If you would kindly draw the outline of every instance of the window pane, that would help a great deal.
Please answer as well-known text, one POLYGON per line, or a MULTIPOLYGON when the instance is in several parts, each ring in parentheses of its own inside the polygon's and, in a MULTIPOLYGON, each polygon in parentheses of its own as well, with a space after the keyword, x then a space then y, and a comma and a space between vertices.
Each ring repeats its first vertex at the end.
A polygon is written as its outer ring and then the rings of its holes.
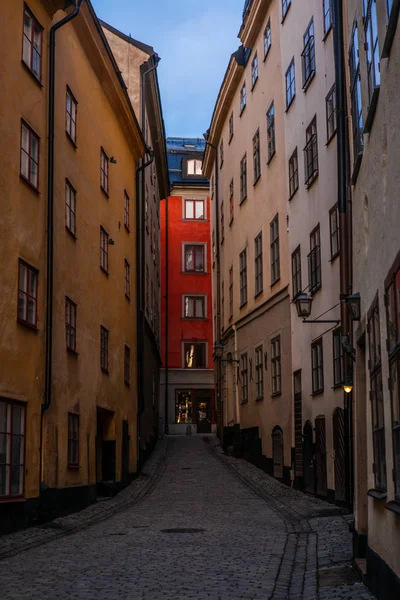
POLYGON ((193 250, 193 246, 186 246, 185 249, 185 270, 189 271, 194 270, 194 261, 193 250))
POLYGON ((185 299, 185 316, 188 317, 193 317, 194 315, 194 303, 193 298, 186 296, 185 299))
POLYGON ((176 423, 192 423, 192 401, 190 392, 179 391, 177 394, 175 406, 176 423))
POLYGON ((204 345, 202 344, 198 344, 195 346, 196 358, 196 366, 201 368, 205 368, 204 359, 204 345))
POLYGON ((196 219, 203 219, 204 217, 204 205, 203 201, 196 201, 195 205, 196 209, 196 219))
POLYGON ((13 435, 12 438, 12 465, 19 465, 23 464, 23 456, 24 450, 23 437, 19 435, 13 435))
POLYGON ((23 408, 19 406, 15 406, 13 407, 12 418, 12 432, 15 434, 23 434, 24 430, 24 408, 23 408))
POLYGON ((187 199, 186 204, 186 218, 191 219, 195 218, 194 217, 194 205, 193 201, 188 201, 187 199))
POLYGON ((188 161, 187 166, 187 171, 188 175, 194 175, 195 173, 195 161, 191 160, 192 161, 188 161))
POLYGON ((0 464, 0 495, 8 495, 8 487, 9 471, 9 467, 4 465, 0 464))
POLYGON ((18 495, 22 494, 23 488, 23 467, 13 466, 11 469, 11 495, 18 495))
POLYGON ((199 246, 196 249, 196 271, 203 271, 204 269, 203 249, 203 247, 199 246))
POLYGON ((196 316, 199 317, 204 317, 203 310, 203 298, 197 298, 196 301, 196 316))

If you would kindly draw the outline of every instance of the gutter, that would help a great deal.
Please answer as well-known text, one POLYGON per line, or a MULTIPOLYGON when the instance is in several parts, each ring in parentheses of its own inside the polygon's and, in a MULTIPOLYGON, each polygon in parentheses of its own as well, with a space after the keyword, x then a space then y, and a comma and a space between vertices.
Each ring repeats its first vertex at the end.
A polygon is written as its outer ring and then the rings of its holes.
POLYGON ((53 330, 53 285, 54 259, 53 255, 54 245, 54 143, 55 117, 55 54, 56 32, 79 15, 83 0, 75 0, 74 10, 68 15, 52 26, 50 30, 49 77, 49 106, 48 129, 48 181, 47 200, 48 204, 47 211, 47 270, 46 293, 46 337, 45 360, 45 384, 44 401, 42 408, 40 431, 40 486, 43 478, 43 427, 44 413, 50 408, 52 400, 52 386, 53 330))

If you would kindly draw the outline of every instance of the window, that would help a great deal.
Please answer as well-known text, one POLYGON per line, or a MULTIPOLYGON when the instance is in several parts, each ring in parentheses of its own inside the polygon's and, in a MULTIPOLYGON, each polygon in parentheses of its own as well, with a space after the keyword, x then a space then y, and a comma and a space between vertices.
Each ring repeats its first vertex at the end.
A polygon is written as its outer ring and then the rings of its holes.
POLYGON ((334 85, 331 89, 326 97, 326 112, 327 134, 327 141, 329 142, 335 134, 337 128, 336 101, 336 89, 334 85))
POLYGON ((256 396, 256 400, 261 400, 264 396, 264 391, 263 368, 263 348, 264 347, 260 346, 255 349, 255 374, 256 396))
POLYGON ((386 281, 387 330, 388 334, 387 346, 389 357, 389 386, 392 410, 392 431, 394 463, 395 499, 400 503, 400 267, 393 269, 386 281))
POLYGON ((66 180, 65 190, 66 204, 66 216, 65 214, 66 222, 66 227, 70 233, 74 236, 76 235, 76 192, 68 180, 66 180))
POLYGON ((256 53, 253 59, 252 64, 252 87, 253 89, 258 79, 258 58, 257 53, 256 53))
POLYGON ((19 265, 18 303, 18 321, 25 324, 37 327, 37 304, 38 282, 38 271, 32 267, 20 260, 19 265))
POLYGON ((225 221, 224 216, 224 203, 222 199, 220 209, 220 224, 221 230, 220 228, 221 234, 221 244, 223 243, 224 239, 224 225, 225 221))
POLYGON ((102 371, 108 372, 109 367, 108 360, 108 349, 109 335, 109 331, 102 326, 100 327, 101 333, 100 360, 100 364, 102 371))
POLYGON ((184 318, 192 319, 195 318, 205 318, 205 296, 195 296, 185 295, 183 300, 184 304, 184 318))
POLYGON ((244 82, 242 87, 240 91, 240 114, 242 113, 246 105, 246 82, 244 82))
POLYGON ((184 272, 205 272, 205 246, 202 244, 193 245, 185 244, 184 247, 184 272))
POLYGON ((230 116, 229 121, 229 143, 230 143, 233 137, 234 133, 234 123, 233 112, 230 116))
POLYGON ((188 160, 187 163, 187 175, 190 176, 202 176, 202 162, 199 160, 194 159, 192 160, 188 160))
POLYGON ((333 378, 334 386, 338 386, 342 384, 344 380, 344 372, 343 353, 343 349, 341 341, 341 332, 340 328, 333 330, 333 378))
POLYGON ((358 30, 357 23, 355 22, 353 27, 350 45, 349 55, 350 73, 350 83, 351 105, 353 136, 353 143, 354 159, 356 162, 358 155, 363 151, 363 129, 362 106, 359 53, 358 30))
POLYGON ((125 291, 125 295, 129 300, 130 296, 130 266, 127 260, 125 258, 124 263, 124 267, 125 291))
POLYGON ((298 169, 298 160, 297 147, 291 156, 289 160, 289 200, 291 200, 298 189, 299 184, 298 169))
POLYGON ((39 185, 39 138, 27 124, 23 121, 21 121, 21 168, 20 172, 23 178, 27 180, 34 188, 38 189, 39 185))
POLYGON ((0 497, 19 496, 23 496, 24 482, 24 466, 25 444, 25 406, 15 403, 11 403, 1 400, 0 403, 0 497))
POLYGON ((246 352, 240 356, 241 362, 241 402, 244 403, 248 401, 248 356, 246 352))
POLYGON ((303 74, 303 89, 306 89, 311 81, 315 73, 316 68, 315 57, 314 23, 312 18, 303 37, 304 46, 302 54, 303 74))
POLYGON ((289 108, 295 96, 295 66, 294 57, 293 57, 289 66, 286 72, 285 78, 286 80, 286 109, 290 109, 289 108))
POLYGON ((24 15, 23 38, 23 48, 22 59, 32 73, 39 81, 41 80, 42 66, 42 54, 43 32, 43 28, 33 16, 33 14, 25 6, 24 15))
POLYGON ((267 126, 268 148, 268 163, 274 155, 276 150, 275 129, 275 120, 274 103, 272 103, 267 113, 267 126))
POLYGON ((229 270, 229 319, 231 319, 233 315, 233 266, 231 266, 229 270))
POLYGON ((76 304, 66 296, 66 345, 67 349, 76 352, 76 304))
POLYGON ((319 224, 315 229, 310 236, 310 254, 308 255, 309 269, 309 288, 311 293, 316 292, 321 286, 321 258, 320 235, 320 229, 319 224))
POLYGON ((286 16, 286 15, 291 4, 291 0, 282 0, 282 22, 286 16))
POLYGON ((368 88, 369 98, 369 103, 371 104, 373 92, 376 88, 380 86, 380 63, 378 35, 378 24, 376 0, 363 0, 364 10, 364 21, 367 63, 368 88))
POLYGON ((184 368, 189 369, 197 368, 200 369, 206 369, 206 343, 193 343, 184 343, 184 368))
POLYGON ((380 323, 378 298, 376 298, 368 314, 368 323, 367 327, 369 343, 369 363, 371 412, 374 460, 373 470, 375 478, 375 488, 383 491, 387 489, 386 457, 383 396, 382 373, 381 354, 380 323))
POLYGON ((68 416, 68 466, 79 466, 79 416, 75 414, 69 413, 68 416))
POLYGON ((280 258, 279 235, 279 218, 277 214, 276 216, 270 224, 270 240, 271 262, 271 285, 275 284, 280 278, 280 258))
POLYGON ((66 95, 66 131, 68 135, 75 145, 76 142, 76 132, 77 110, 77 102, 69 88, 67 86, 66 95))
POLYGON ((390 16, 393 3, 393 0, 387 0, 387 11, 388 17, 390 16))
POLYGON ((230 226, 234 218, 234 181, 232 178, 230 185, 230 222, 229 224, 230 226))
POLYGON ((340 244, 339 229, 339 221, 338 206, 336 205, 329 211, 330 234, 330 238, 331 260, 332 260, 339 255, 340 244))
POLYGON ((126 344, 124 347, 124 381, 125 385, 129 387, 130 385, 130 349, 126 344))
POLYGON ((270 19, 269 17, 264 33, 264 57, 265 59, 271 47, 272 40, 271 39, 271 26, 270 19))
POLYGON ((258 129, 253 138, 253 161, 254 181, 254 185, 258 180, 261 174, 260 151, 260 138, 259 131, 258 129))
POLYGON ((199 200, 185 199, 185 219, 190 220, 205 220, 204 200, 199 200))
POLYGON ((129 232, 130 226, 129 222, 130 206, 130 199, 125 189, 124 191, 124 223, 125 227, 129 232))
POLYGON ((240 165, 240 203, 242 203, 247 197, 247 154, 245 154, 241 160, 240 165))
POLYGON ((221 140, 220 147, 220 168, 222 168, 224 160, 224 147, 223 140, 221 140))
POLYGON ((323 0, 323 8, 324 28, 324 32, 325 36, 328 33, 332 26, 332 0, 323 0))
POLYGON ((312 393, 315 394, 323 392, 324 387, 323 368, 323 342, 321 337, 319 340, 313 343, 311 347, 312 359, 312 393))
POLYGON ((101 150, 101 166, 100 181, 101 187, 106 194, 108 195, 109 187, 109 159, 105 152, 104 151, 102 147, 101 150))
POLYGON ((263 265, 262 242, 262 232, 260 232, 255 239, 255 290, 255 295, 258 295, 263 289, 263 265))
POLYGON ((306 145, 304 149, 305 171, 305 185, 309 188, 316 178, 318 174, 318 150, 317 131, 316 118, 315 116, 306 130, 306 145))
POLYGON ((271 366, 272 388, 272 395, 276 395, 281 393, 281 343, 280 336, 277 336, 271 340, 271 366))
POLYGON ((240 254, 239 259, 240 257, 240 308, 247 302, 247 249, 244 249, 240 254))
POLYGON ((292 254, 292 290, 293 298, 294 300, 302 290, 301 262, 301 251, 299 245, 292 254))
POLYGON ((175 409, 175 417, 176 423, 183 423, 187 424, 192 423, 192 417, 193 405, 191 391, 186 391, 176 390, 175 409))
POLYGON ((109 238, 108 234, 103 227, 100 227, 100 265, 102 270, 108 273, 108 250, 109 238))

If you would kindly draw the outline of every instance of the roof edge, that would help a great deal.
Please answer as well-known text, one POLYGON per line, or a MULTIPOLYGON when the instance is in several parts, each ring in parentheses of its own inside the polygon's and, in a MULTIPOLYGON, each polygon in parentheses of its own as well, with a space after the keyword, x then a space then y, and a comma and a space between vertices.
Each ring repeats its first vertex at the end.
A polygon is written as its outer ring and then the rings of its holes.
POLYGON ((122 32, 101 19, 98 19, 102 27, 108 30, 115 35, 139 49, 150 56, 154 53, 154 48, 131 37, 127 35, 122 32))

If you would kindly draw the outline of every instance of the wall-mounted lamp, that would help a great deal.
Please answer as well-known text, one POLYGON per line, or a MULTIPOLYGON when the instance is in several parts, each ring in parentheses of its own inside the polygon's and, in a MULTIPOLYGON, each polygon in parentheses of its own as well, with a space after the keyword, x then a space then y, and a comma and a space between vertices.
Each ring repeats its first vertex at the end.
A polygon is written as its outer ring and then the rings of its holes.
POLYGON ((353 321, 360 321, 361 315, 361 299, 359 293, 355 293, 344 297, 344 301, 348 304, 350 314, 353 321))
POLYGON ((108 239, 108 244, 114 246, 115 244, 114 240, 111 238, 108 239))
POLYGON ((350 378, 346 378, 346 379, 343 385, 343 389, 346 394, 348 394, 352 392, 353 388, 353 384, 350 378))
POLYGON ((232 353, 230 352, 227 353, 227 357, 226 359, 222 359, 223 354, 224 346, 223 344, 216 343, 215 342, 214 347, 213 359, 216 360, 216 359, 222 361, 220 362, 237 363, 241 362, 238 359, 234 359, 232 353))
POLYGON ((310 317, 312 307, 313 297, 309 294, 302 292, 296 297, 295 302, 296 307, 298 316, 302 318, 304 323, 334 323, 338 325, 340 322, 340 320, 330 320, 320 319, 308 320, 309 315, 310 317))
POLYGON ((117 164, 117 162, 115 158, 114 157, 113 155, 110 159, 110 163, 113 164, 117 164))

